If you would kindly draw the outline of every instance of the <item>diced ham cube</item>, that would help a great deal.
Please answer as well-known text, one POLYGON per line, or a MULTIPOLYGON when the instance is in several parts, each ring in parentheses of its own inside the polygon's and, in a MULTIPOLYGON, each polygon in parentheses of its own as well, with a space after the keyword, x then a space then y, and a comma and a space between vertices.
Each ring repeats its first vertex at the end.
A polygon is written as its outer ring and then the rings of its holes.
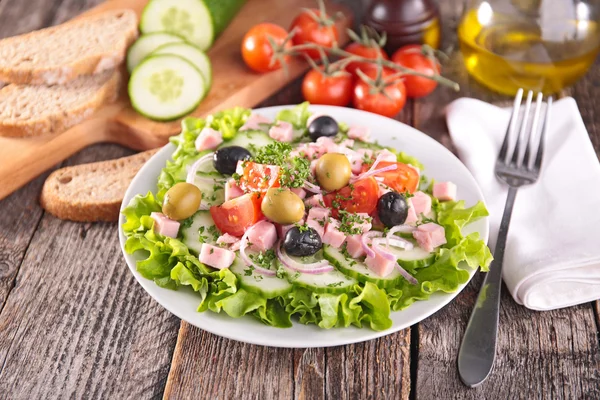
POLYGON ((330 209, 321 207, 314 207, 309 210, 306 225, 316 230, 322 239, 325 232, 325 227, 329 219, 331 211, 330 209))
POLYGON ((312 115, 308 117, 307 122, 307 127, 317 118, 325 115, 326 114, 318 113, 313 113, 312 115))
POLYGON ((323 195, 321 194, 315 194, 304 201, 306 207, 324 207, 324 202, 323 195))
POLYGON ((195 142, 195 148, 199 151, 214 149, 220 145, 223 141, 221 132, 208 127, 205 127, 200 133, 195 142))
POLYGON ((417 228, 413 233, 413 236, 417 241, 420 247, 429 252, 432 252, 435 248, 440 246, 446 243, 445 232, 443 227, 437 224, 433 223, 427 223, 419 226, 417 228))
POLYGON ((442 201, 452 201, 456 200, 457 192, 457 187, 454 183, 450 182, 440 182, 434 183, 433 190, 433 196, 442 201))
POLYGON ((302 199, 306 198, 307 193, 306 192, 303 188, 291 188, 290 190, 297 195, 302 199))
MULTIPOLYGON (((281 239, 283 239, 288 231, 295 226, 295 224, 283 225, 279 224, 275 224, 278 236, 281 239)), ((304 219, 303 219, 297 222, 297 224, 302 225, 304 224, 304 219)))
POLYGON ((368 127, 362 126, 352 126, 348 131, 348 137, 352 139, 357 139, 362 141, 365 142, 369 141, 370 135, 370 130, 368 127))
POLYGON ((239 130, 241 131, 248 130, 261 130, 264 128, 259 124, 271 124, 271 120, 259 114, 251 114, 251 115, 245 123, 239 130))
POLYGON ((237 182, 233 179, 229 179, 225 184, 224 194, 225 198, 225 202, 226 201, 242 196, 244 193, 241 188, 237 185, 237 182))
POLYGON ((272 248, 277 240, 277 232, 274 224, 265 220, 263 220, 254 225, 252 229, 248 235, 248 241, 251 245, 250 248, 255 251, 262 252, 272 248))
POLYGON ((218 244, 233 244, 241 240, 237 237, 229 234, 230 233, 225 233, 218 238, 216 242, 218 244))
POLYGON ((360 218, 361 222, 359 223, 354 223, 354 227, 360 229, 362 233, 366 233, 372 229, 372 219, 369 214, 365 213, 357 213, 356 215, 360 218))
POLYGON ((397 156, 393 153, 386 149, 382 149, 377 155, 377 159, 378 157, 381 161, 388 162, 397 162, 397 156))
POLYGON ((354 147, 355 141, 352 139, 346 139, 339 143, 338 147, 344 147, 342 148, 352 149, 353 145, 354 147))
POLYGON ((408 198, 407 201, 409 207, 408 209, 408 213, 407 218, 404 223, 405 224, 413 225, 418 221, 418 217, 412 204, 412 198, 408 198))
POLYGON ((157 212, 152 212, 151 215, 155 222, 154 227, 155 232, 159 234, 167 237, 176 238, 179 230, 180 224, 179 222, 168 218, 167 216, 161 213, 157 212))
POLYGON ((321 154, 323 154, 333 152, 337 152, 338 150, 338 146, 332 138, 326 136, 322 136, 317 139, 315 143, 319 148, 321 150, 321 154))
POLYGON ((373 151, 374 150, 368 149, 361 148, 363 149, 358 149, 357 151, 363 158, 366 155, 367 158, 372 158, 373 156, 373 151))
POLYGON ((331 245, 332 247, 339 248, 343 244, 346 239, 346 235, 339 230, 340 225, 339 221, 334 219, 330 219, 325 228, 324 234, 322 237, 322 242, 331 245))
POLYGON ((290 123, 283 121, 279 121, 269 129, 269 136, 273 139, 277 141, 284 142, 291 142, 293 137, 293 127, 290 123))
POLYGON ((421 191, 417 191, 410 199, 416 215, 422 214, 426 215, 431 212, 432 201, 430 196, 425 193, 421 191))
POLYGON ((365 256, 366 254, 362 246, 361 241, 361 235, 352 235, 347 237, 346 242, 346 249, 349 255, 353 258, 360 258, 365 256))
POLYGON ((392 273, 396 265, 396 261, 389 260, 384 257, 376 252, 375 257, 371 257, 367 256, 365 262, 368 268, 376 274, 382 277, 385 277, 392 273))
POLYGON ((315 175, 316 173, 316 165, 318 161, 319 160, 312 160, 310 163, 310 170, 312 175, 315 175))
POLYGON ((204 264, 220 270, 229 267, 233 262, 235 258, 235 254, 233 251, 222 248, 205 243, 203 243, 200 251, 199 258, 200 262, 204 264))

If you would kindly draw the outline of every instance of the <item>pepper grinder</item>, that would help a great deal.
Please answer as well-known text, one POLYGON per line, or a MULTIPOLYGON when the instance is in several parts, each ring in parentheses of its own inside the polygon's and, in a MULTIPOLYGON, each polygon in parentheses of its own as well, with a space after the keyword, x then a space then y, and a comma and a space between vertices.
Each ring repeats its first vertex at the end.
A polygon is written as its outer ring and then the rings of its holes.
POLYGON ((439 48, 441 28, 440 15, 436 3, 432 0, 371 0, 367 8, 364 23, 380 33, 387 32, 387 42, 385 50, 390 54, 402 46, 409 44, 426 44, 436 49, 439 48))

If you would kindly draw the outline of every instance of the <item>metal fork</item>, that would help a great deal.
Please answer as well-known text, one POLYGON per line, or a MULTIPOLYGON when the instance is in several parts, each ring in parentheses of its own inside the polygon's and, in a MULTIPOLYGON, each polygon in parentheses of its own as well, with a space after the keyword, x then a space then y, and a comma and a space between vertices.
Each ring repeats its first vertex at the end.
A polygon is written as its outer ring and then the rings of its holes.
POLYGON ((548 98, 541 129, 539 127, 542 104, 542 94, 538 92, 534 113, 531 124, 529 123, 533 92, 528 92, 525 108, 514 146, 510 146, 518 124, 523 94, 523 89, 519 89, 514 101, 513 109, 508 128, 495 165, 495 176, 509 186, 506 203, 498 234, 494 255, 494 259, 484 280, 465 332, 458 356, 458 368, 460 377, 464 384, 470 387, 476 387, 488 377, 492 369, 495 356, 499 311, 503 261, 509 225, 516 195, 519 187, 535 183, 539 177, 544 150, 544 141, 552 106, 552 97, 548 98), (533 155, 535 142, 537 142, 537 150, 534 160, 533 155), (526 144, 524 154, 522 148, 526 140, 526 144), (508 150, 513 147, 512 153, 508 150))

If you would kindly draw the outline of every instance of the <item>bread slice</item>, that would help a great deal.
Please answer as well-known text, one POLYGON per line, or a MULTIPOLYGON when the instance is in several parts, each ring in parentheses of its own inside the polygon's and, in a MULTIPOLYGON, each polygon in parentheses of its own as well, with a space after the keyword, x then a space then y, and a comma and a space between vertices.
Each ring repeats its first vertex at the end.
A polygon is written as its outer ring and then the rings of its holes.
POLYGON ((113 10, 70 21, 64 24, 21 35, 0 40, 0 80, 6 83, 29 84, 43 84, 48 85, 63 84, 84 75, 100 73, 106 70, 113 69, 124 60, 128 46, 136 39, 138 33, 136 13, 131 10, 113 10))
POLYGON ((40 202, 44 209, 59 218, 69 220, 86 222, 97 221, 117 221, 121 204, 125 193, 132 179, 147 160, 159 150, 155 149, 119 159, 80 165, 62 168, 52 173, 45 182, 41 193, 40 202))
POLYGON ((90 116, 97 109, 104 104, 115 100, 119 92, 120 74, 116 71, 107 71, 100 74, 82 77, 63 85, 46 86, 10 84, 0 89, 0 136, 13 137, 20 137, 35 136, 47 133, 59 133, 79 123, 90 116))

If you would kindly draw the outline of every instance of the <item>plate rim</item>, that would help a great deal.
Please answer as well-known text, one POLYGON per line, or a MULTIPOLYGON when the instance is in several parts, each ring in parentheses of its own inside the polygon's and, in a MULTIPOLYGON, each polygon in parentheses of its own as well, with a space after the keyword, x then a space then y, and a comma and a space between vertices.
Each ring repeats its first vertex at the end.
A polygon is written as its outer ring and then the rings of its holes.
MULTIPOLYGON (((428 318, 446 306, 456 298, 469 283, 479 268, 467 269, 470 278, 454 292, 442 294, 447 297, 430 310, 411 319, 397 327, 393 326, 385 331, 372 331, 368 327, 358 328, 365 334, 359 338, 341 339, 334 344, 316 344, 311 341, 299 342, 293 341, 273 344, 267 339, 263 340, 249 339, 215 329, 210 325, 202 324, 186 319, 181 312, 162 301, 161 297, 153 295, 149 289, 150 286, 157 286, 154 282, 143 277, 137 272, 134 261, 129 260, 134 256, 125 252, 124 246, 126 238, 122 228, 125 218, 121 212, 133 197, 139 193, 133 193, 134 184, 140 176, 144 175, 146 170, 151 169, 152 161, 163 157, 164 153, 171 152, 170 156, 175 149, 173 144, 167 143, 146 162, 135 175, 128 187, 121 204, 118 225, 119 242, 122 254, 130 271, 136 280, 150 297, 165 309, 178 318, 200 329, 221 337, 249 344, 277 348, 314 348, 331 347, 368 341, 392 334, 409 327, 428 318)), ((479 185, 469 170, 457 156, 439 142, 423 132, 405 123, 365 111, 344 107, 310 104, 309 109, 312 113, 340 110, 363 114, 365 118, 374 119, 382 118, 401 125, 413 134, 420 135, 431 146, 438 147, 457 161, 468 179, 473 183, 476 197, 485 204, 483 193, 479 185)), ((289 104, 250 109, 253 113, 270 112, 275 112, 297 106, 297 104, 289 104)), ((484 222, 483 232, 479 230, 486 245, 489 239, 489 216, 479 220, 484 222)), ((284 332, 291 328, 285 329, 268 327, 272 329, 280 329, 284 332)), ((426 303, 431 299, 419 301, 419 303, 426 303)), ((303 324, 293 321, 294 326, 303 324)), ((333 329, 351 329, 355 327, 333 329)), ((247 321, 241 318, 236 321, 247 321)), ((251 318, 247 316, 243 318, 251 318)))

